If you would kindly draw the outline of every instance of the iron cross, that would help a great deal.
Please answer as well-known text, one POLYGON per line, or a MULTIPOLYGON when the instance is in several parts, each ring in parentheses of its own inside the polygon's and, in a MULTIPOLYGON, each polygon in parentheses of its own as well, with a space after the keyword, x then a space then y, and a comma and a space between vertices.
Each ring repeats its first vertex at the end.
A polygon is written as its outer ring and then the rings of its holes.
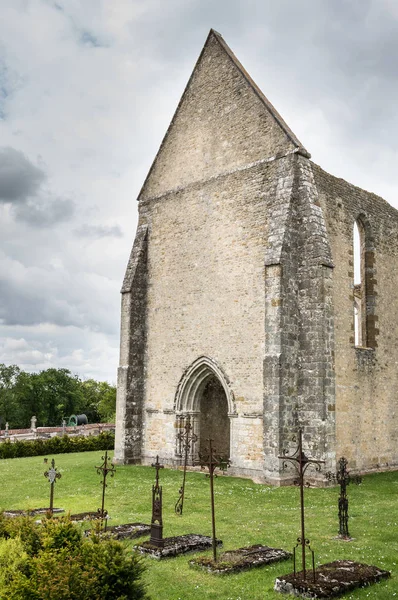
POLYGON ((306 580, 306 558, 305 560, 306 547, 312 552, 312 563, 313 579, 315 582, 315 570, 314 553, 310 547, 310 541, 305 536, 305 523, 304 500, 304 476, 307 469, 310 465, 315 466, 317 471, 321 470, 321 465, 325 462, 308 458, 303 451, 302 444, 302 431, 300 428, 299 433, 299 439, 297 449, 292 455, 289 456, 285 453, 277 458, 283 460, 283 468, 287 467, 287 461, 294 465, 298 474, 298 480, 294 483, 300 487, 300 499, 301 521, 301 537, 297 538, 297 543, 293 553, 294 563, 294 575, 296 575, 296 564, 295 553, 297 545, 301 545, 302 551, 302 565, 303 579, 306 580))
POLYGON ((214 492, 214 479, 215 475, 214 472, 217 467, 225 471, 230 463, 229 459, 216 454, 216 450, 212 447, 213 440, 209 438, 206 440, 209 444, 208 448, 205 448, 203 453, 199 453, 199 463, 202 468, 206 467, 209 469, 210 489, 211 502, 212 524, 212 538, 213 558, 214 562, 217 562, 217 545, 216 532, 215 515, 214 492))
POLYGON ((177 439, 181 446, 184 452, 183 479, 181 487, 179 491, 179 497, 175 506, 175 512, 182 516, 185 493, 185 489, 186 475, 188 460, 189 451, 193 445, 197 441, 198 437, 193 431, 193 427, 191 422, 189 414, 186 419, 186 423, 181 432, 177 434, 177 439))
POLYGON ((158 454, 156 457, 156 462, 151 464, 152 467, 156 468, 156 478, 155 489, 158 489, 159 487, 159 470, 164 468, 164 465, 160 464, 158 454))
POLYGON ((101 519, 101 527, 105 518, 105 525, 104 529, 106 530, 106 524, 107 526, 106 518, 108 514, 104 507, 105 503, 105 490, 107 486, 106 481, 108 474, 113 478, 116 471, 115 467, 108 459, 107 450, 102 458, 103 462, 100 466, 96 466, 97 474, 104 476, 101 482, 102 486, 102 499, 101 508, 98 509, 99 518, 101 519))
POLYGON ((343 457, 339 459, 338 467, 336 473, 330 472, 326 473, 326 478, 330 481, 336 481, 340 486, 340 494, 338 502, 339 530, 339 536, 345 539, 350 539, 350 536, 348 528, 348 522, 349 518, 348 511, 348 507, 349 503, 347 495, 347 486, 351 483, 360 484, 362 480, 361 476, 355 475, 351 476, 347 468, 348 463, 346 458, 343 457))
POLYGON ((54 485, 56 481, 56 480, 61 478, 61 473, 58 472, 56 467, 55 466, 55 461, 53 458, 51 461, 51 466, 48 470, 44 472, 44 475, 48 480, 50 484, 50 504, 49 511, 52 515, 53 513, 53 509, 54 489, 54 485))

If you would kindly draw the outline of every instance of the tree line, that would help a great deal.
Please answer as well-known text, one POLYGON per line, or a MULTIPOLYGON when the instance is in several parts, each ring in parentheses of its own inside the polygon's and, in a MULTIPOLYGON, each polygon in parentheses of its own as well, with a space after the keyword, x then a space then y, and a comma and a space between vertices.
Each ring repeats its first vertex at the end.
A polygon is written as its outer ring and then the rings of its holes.
POLYGON ((4 429, 7 421, 10 429, 30 427, 31 418, 34 414, 37 418, 37 426, 61 426, 63 419, 67 420, 71 414, 86 414, 89 423, 104 422, 114 422, 116 407, 116 387, 106 382, 102 382, 92 379, 82 380, 67 369, 57 368, 50 368, 37 373, 29 373, 21 369, 16 365, 10 365, 0 364, 0 428, 4 429))

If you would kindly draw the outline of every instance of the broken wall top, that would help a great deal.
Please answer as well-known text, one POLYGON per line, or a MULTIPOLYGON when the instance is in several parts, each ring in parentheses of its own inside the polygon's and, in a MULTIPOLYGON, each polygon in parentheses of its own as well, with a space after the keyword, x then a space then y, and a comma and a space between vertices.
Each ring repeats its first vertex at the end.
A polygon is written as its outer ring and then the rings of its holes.
POLYGON ((159 196, 197 181, 204 180, 238 169, 257 161, 298 151, 304 155, 309 156, 296 137, 249 76, 220 35, 211 30, 156 157, 139 196, 139 200, 159 196))

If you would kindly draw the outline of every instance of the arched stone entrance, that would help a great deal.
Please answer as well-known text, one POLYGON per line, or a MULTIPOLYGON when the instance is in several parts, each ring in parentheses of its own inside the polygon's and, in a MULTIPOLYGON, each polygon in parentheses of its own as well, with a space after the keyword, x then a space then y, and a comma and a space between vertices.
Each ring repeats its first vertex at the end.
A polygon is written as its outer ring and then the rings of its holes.
MULTIPOLYGON (((229 386, 228 380, 216 363, 207 357, 200 357, 186 370, 181 379, 177 390, 175 406, 176 416, 176 427, 178 432, 185 422, 186 416, 190 417, 194 432, 198 438, 197 442, 193 446, 190 453, 190 461, 194 461, 199 452, 207 445, 206 441, 210 436, 214 441, 214 445, 218 453, 230 458, 231 450, 231 421, 230 417, 236 414, 233 394, 229 386)), ((182 459, 182 448, 177 438, 176 447, 176 457, 182 459)))

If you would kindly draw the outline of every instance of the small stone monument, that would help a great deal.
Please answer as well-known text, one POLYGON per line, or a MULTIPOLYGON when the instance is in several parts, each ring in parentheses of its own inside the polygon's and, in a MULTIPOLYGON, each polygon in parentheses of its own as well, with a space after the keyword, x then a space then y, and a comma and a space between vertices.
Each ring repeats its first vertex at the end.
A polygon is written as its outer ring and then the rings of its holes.
POLYGON ((36 422, 37 424, 37 420, 36 416, 32 416, 31 419, 31 431, 35 433, 36 433, 37 429, 36 422))

